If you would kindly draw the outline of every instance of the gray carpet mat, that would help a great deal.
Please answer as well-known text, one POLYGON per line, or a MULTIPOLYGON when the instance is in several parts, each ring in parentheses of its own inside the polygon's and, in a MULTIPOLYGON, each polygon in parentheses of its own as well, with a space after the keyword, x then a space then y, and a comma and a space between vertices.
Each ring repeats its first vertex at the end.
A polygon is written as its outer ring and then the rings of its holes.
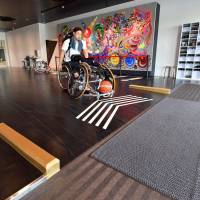
MULTIPOLYGON (((199 165, 200 153, 200 125, 199 121, 200 117, 200 102, 188 101, 171 98, 166 98, 144 114, 102 146, 95 151, 91 156, 96 159, 148 186, 172 198, 183 200, 195 199, 195 200, 199 199, 200 193, 200 171, 198 167, 199 165)), ((180 85, 180 88, 176 90, 182 89, 180 85)))
POLYGON ((198 84, 191 84, 187 83, 189 84, 183 84, 176 89, 174 91, 170 96, 170 97, 174 98, 187 100, 194 101, 200 101, 200 85, 198 84))

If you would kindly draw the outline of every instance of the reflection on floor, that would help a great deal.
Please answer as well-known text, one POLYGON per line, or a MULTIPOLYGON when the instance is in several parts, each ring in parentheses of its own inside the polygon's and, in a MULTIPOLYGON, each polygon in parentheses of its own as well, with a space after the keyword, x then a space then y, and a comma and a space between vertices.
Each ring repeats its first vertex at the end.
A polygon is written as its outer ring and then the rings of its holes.
POLYGON ((42 175, 38 170, 23 158, 13 149, 7 144, 4 141, 0 140, 0 153, 1 157, 0 162, 0 174, 1 178, 0 183, 0 200, 2 200, 15 193, 25 186, 32 182, 36 179, 42 175))
MULTIPOLYGON (((153 98, 154 101, 147 102, 144 104, 131 105, 127 107, 122 107, 114 117, 107 130, 104 130, 100 127, 93 126, 76 119, 75 117, 95 100, 93 97, 84 97, 79 100, 71 100, 68 95, 60 89, 55 75, 49 74, 38 74, 19 68, 12 68, 9 70, 3 67, 0 71, 0 103, 1 107, 0 112, 0 121, 8 124, 19 132, 24 133, 24 136, 28 138, 62 161, 61 162, 61 167, 67 164, 89 148, 91 147, 141 113, 164 98, 164 96, 156 94, 144 92, 137 90, 129 89, 128 86, 131 83, 147 85, 174 88, 176 84, 172 79, 165 79, 158 78, 152 79, 123 82, 117 79, 117 90, 115 96, 120 96, 129 94, 146 98, 153 98)), ((9 179, 4 173, 1 178, 0 187, 7 187, 11 181, 16 181, 9 176, 9 179)), ((39 175, 35 172, 31 172, 33 177, 37 177, 39 175)), ((21 175, 19 179, 25 179, 26 175, 21 175)), ((7 162, 6 166, 9 168, 12 163, 7 162)), ((5 165, 0 165, 0 172, 3 170, 1 166, 5 167, 5 165)), ((28 173, 28 169, 23 169, 28 173)), ((14 168, 12 173, 16 173, 14 168)))

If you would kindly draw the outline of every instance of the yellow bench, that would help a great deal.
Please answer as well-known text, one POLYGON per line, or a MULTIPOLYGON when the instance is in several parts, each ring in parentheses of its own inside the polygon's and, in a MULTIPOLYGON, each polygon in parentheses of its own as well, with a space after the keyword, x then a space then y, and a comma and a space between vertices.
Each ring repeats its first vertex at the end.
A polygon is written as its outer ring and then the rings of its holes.
POLYGON ((59 159, 56 158, 35 144, 25 137, 8 126, 4 123, 0 123, 0 138, 1 138, 12 147, 22 156, 38 169, 48 178, 49 178, 55 174, 59 171, 60 171, 60 163, 59 159))
POLYGON ((156 93, 168 95, 171 94, 171 89, 158 87, 143 86, 139 85, 129 85, 130 88, 132 88, 145 91, 154 92, 156 93))

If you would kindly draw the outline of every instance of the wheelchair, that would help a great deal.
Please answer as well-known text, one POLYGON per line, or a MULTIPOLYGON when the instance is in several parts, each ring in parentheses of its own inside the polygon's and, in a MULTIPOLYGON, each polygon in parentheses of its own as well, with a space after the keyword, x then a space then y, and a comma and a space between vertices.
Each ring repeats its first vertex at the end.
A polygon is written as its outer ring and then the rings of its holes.
POLYGON ((79 65, 78 70, 78 72, 79 76, 75 78, 74 75, 73 71, 73 66, 70 65, 70 62, 63 63, 62 68, 63 69, 59 69, 58 74, 58 80, 59 84, 62 89, 67 91, 71 98, 78 99, 84 95, 85 96, 95 96, 98 100, 102 97, 111 97, 114 95, 115 87, 115 80, 114 76, 112 72, 107 65, 95 62, 93 58, 84 58, 80 55, 73 55, 71 58, 71 62, 75 63, 79 65), (112 87, 112 92, 102 93, 99 91, 100 85, 103 80, 109 81, 111 83, 112 87), (89 88, 89 92, 85 90, 89 88), (88 92, 88 94, 85 93, 88 92))

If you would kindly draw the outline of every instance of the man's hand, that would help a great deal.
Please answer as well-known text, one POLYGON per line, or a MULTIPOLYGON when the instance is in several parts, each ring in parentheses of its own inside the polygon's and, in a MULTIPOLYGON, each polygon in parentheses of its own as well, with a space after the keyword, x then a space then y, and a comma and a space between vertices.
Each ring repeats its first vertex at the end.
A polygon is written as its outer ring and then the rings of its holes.
POLYGON ((88 50, 87 49, 83 49, 83 53, 85 58, 88 58, 90 56, 88 54, 88 50))

